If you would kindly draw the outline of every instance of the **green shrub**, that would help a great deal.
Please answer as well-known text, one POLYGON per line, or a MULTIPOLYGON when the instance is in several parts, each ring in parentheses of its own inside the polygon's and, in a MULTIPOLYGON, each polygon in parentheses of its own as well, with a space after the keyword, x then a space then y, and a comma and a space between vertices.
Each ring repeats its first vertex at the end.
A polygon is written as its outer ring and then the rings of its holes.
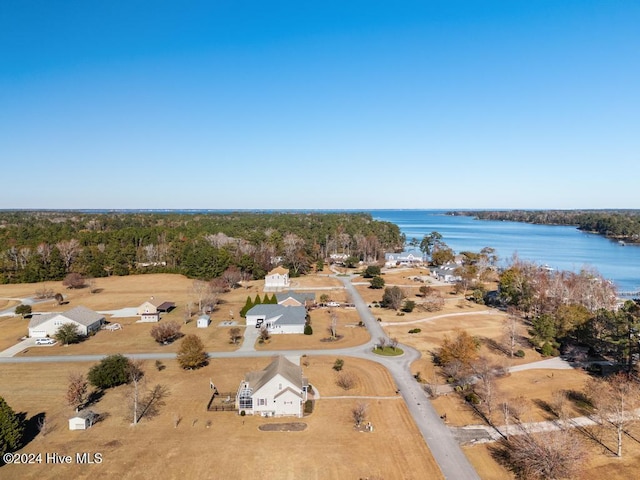
POLYGON ((419 328, 415 328, 410 330, 407 332, 410 334, 416 334, 421 332, 421 329, 419 328))
POLYGON ((313 400, 309 400, 311 399, 307 400, 306 399, 304 406, 304 413, 306 414, 310 414, 312 413, 314 408, 314 404, 313 400))
POLYGON ((465 400, 470 403, 474 405, 478 405, 481 401, 479 396, 473 392, 469 392, 465 397, 465 400))
POLYGON ((240 412, 240 416, 243 416, 243 418, 246 414, 245 410, 243 410, 240 412))
POLYGON ((519 358, 523 358, 525 357, 525 353, 524 351, 520 349, 515 352, 514 355, 519 358))
POLYGON ((310 324, 308 323, 306 323, 304 329, 304 334, 307 335, 311 335, 313 334, 313 330, 310 324))
POLYGON ((332 368, 336 371, 341 371, 344 365, 344 360, 340 359, 336 359, 332 368))
POLYGON ((543 344, 541 351, 542 356, 546 357, 553 356, 559 356, 559 351, 548 341, 543 344))

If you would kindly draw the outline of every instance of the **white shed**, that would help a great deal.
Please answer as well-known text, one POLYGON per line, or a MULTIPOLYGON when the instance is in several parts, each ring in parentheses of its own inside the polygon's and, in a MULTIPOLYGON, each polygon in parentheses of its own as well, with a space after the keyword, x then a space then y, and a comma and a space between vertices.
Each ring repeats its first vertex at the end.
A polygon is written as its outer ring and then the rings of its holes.
POLYGON ((77 415, 69 419, 69 430, 85 430, 89 428, 94 424, 98 417, 96 413, 90 410, 83 410, 85 411, 78 412, 77 415))
POLYGON ((205 314, 202 314, 197 320, 197 328, 206 328, 210 325, 211 321, 210 316, 205 314))

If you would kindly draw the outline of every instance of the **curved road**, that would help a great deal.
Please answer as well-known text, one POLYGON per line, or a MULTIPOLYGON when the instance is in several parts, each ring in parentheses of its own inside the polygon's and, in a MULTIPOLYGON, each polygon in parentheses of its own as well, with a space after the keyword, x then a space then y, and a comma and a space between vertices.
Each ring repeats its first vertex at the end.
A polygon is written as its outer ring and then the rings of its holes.
MULTIPOLYGON (((232 352, 208 352, 211 358, 268 357, 279 354, 298 356, 306 355, 338 355, 355 357, 374 361, 384 366, 391 374, 416 424, 446 479, 457 480, 480 480, 480 478, 462 451, 449 429, 442 421, 428 399, 421 385, 415 381, 410 369, 411 363, 420 357, 420 353, 412 347, 401 345, 405 355, 397 357, 385 357, 374 354, 375 340, 381 337, 388 338, 379 322, 375 318, 351 282, 349 277, 340 276, 339 278, 352 299, 360 316, 371 336, 370 341, 360 346, 330 350, 249 351, 242 349, 232 352)), ((106 355, 75 355, 73 356, 52 356, 0 358, 0 363, 65 362, 99 361, 106 355)), ((137 354, 124 354, 129 357, 148 360, 176 358, 174 353, 141 353, 137 354)))

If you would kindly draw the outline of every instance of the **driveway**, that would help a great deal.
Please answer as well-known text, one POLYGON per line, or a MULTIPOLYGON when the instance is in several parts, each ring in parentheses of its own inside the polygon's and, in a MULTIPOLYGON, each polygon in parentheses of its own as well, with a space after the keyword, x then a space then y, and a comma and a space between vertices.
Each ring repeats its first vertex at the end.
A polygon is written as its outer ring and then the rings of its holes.
POLYGON ((9 348, 5 350, 0 352, 0 358, 7 358, 12 357, 17 354, 29 347, 35 346, 36 338, 28 338, 23 340, 9 348))

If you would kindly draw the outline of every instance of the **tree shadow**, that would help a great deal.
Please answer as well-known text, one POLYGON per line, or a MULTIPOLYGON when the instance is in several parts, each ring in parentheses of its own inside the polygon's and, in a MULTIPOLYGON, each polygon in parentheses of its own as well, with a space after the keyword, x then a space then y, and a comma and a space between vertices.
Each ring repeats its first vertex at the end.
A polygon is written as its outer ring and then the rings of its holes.
POLYGON ((586 394, 580 391, 574 390, 566 390, 566 396, 569 401, 573 403, 574 407, 577 411, 583 415, 590 415, 593 411, 593 405, 591 401, 586 394))
POLYGON ((554 420, 558 418, 558 417, 555 411, 551 405, 547 402, 543 400, 539 399, 533 399, 533 403, 539 408, 549 415, 548 420, 554 420))
POLYGON ((104 391, 100 389, 96 390, 93 390, 88 396, 86 401, 83 405, 83 408, 87 408, 91 406, 96 404, 104 395, 104 391))
POLYGON ((502 345, 500 343, 493 339, 485 337, 482 337, 480 340, 481 343, 487 347, 490 351, 500 353, 508 356, 510 352, 502 345))
POLYGON ((22 448, 27 445, 37 437, 41 430, 41 426, 46 420, 46 415, 43 411, 27 419, 27 416, 25 412, 21 412, 17 414, 19 420, 24 426, 24 428, 21 443, 22 448))

